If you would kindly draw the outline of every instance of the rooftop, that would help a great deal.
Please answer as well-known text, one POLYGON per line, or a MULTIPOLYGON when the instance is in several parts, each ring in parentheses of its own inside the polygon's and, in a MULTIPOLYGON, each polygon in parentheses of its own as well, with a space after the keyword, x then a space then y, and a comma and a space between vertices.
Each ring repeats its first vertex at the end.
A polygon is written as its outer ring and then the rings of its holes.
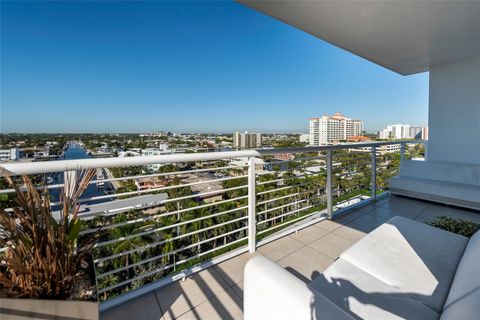
POLYGON ((230 259, 157 291, 130 301, 101 315, 101 319, 107 320, 138 319, 243 319, 243 272, 245 264, 252 256, 260 254, 273 260, 298 277, 307 282, 311 281, 329 266, 345 250, 354 244, 366 234, 394 216, 400 216, 419 221, 427 222, 438 216, 448 216, 480 223, 480 216, 477 211, 465 209, 397 196, 383 198, 370 204, 346 212, 335 220, 324 220, 264 245, 260 246, 254 254, 245 253, 230 259))

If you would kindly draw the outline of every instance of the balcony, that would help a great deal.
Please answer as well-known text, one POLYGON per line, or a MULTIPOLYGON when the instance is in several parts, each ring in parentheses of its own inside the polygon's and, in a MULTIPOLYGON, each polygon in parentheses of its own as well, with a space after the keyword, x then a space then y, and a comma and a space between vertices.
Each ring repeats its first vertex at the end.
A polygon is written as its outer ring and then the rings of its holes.
MULTIPOLYGON (((82 205, 83 235, 95 233, 100 237, 92 251, 97 297, 100 302, 101 319, 241 319, 243 315, 243 273, 246 262, 255 255, 264 255, 306 282, 312 280, 333 263, 341 253, 393 216, 401 216, 426 223, 438 216, 449 216, 480 223, 478 211, 389 195, 389 179, 397 175, 402 160, 420 158, 432 162, 444 162, 459 166, 480 164, 477 138, 480 134, 478 120, 480 48, 478 38, 478 4, 464 2, 461 6, 434 0, 431 4, 406 2, 390 4, 360 1, 356 3, 308 1, 296 2, 240 1, 240 2, 396 72, 403 75, 430 71, 429 113, 430 139, 427 151, 421 142, 388 142, 291 149, 253 150, 136 157, 6 164, 1 166, 15 176, 32 175, 42 188, 42 182, 55 177, 58 181, 47 186, 53 193, 64 186, 62 176, 75 176, 76 170, 91 168, 98 170, 97 180, 91 182, 90 189, 101 188, 108 191, 101 194, 86 194, 80 201, 82 205), (146 169, 152 165, 162 170, 151 173, 146 169)), ((0 194, 12 194, 12 189, 2 189, 0 194)))
POLYGON ((243 287, 243 271, 245 264, 253 255, 260 254, 271 259, 298 277, 308 282, 312 280, 325 269, 345 250, 373 229, 394 216, 401 216, 423 222, 428 222, 438 215, 468 220, 480 223, 480 216, 477 211, 457 208, 425 201, 395 196, 384 198, 356 209, 349 210, 333 221, 325 220, 315 223, 269 243, 259 246, 255 254, 245 253, 215 265, 181 281, 126 303, 102 314, 102 319, 130 319, 134 317, 147 319, 242 319, 243 287))
MULTIPOLYGON (((119 158, 109 158, 4 164, 4 168, 13 175, 30 174, 40 181, 49 177, 60 177, 58 182, 47 186, 53 193, 63 186, 61 174, 69 175, 81 168, 95 168, 100 172, 87 190, 111 188, 108 192, 102 191, 100 195, 88 192, 80 200, 83 209, 79 215, 84 222, 82 234, 98 233, 99 237, 92 254, 96 275, 98 298, 101 302, 102 317, 115 318, 144 312, 155 317, 175 318, 190 313, 200 318, 229 317, 237 318, 242 316, 242 290, 243 266, 253 254, 264 254, 304 279, 310 279, 329 265, 343 251, 364 235, 394 215, 426 220, 441 215, 472 216, 468 211, 453 209, 425 202, 400 198, 388 199, 388 180, 397 173, 402 159, 424 158, 426 150, 422 140, 284 149, 269 149, 119 158), (162 166, 159 173, 141 172, 153 164, 162 166)), ((0 193, 11 193, 10 189, 3 189, 0 193)))

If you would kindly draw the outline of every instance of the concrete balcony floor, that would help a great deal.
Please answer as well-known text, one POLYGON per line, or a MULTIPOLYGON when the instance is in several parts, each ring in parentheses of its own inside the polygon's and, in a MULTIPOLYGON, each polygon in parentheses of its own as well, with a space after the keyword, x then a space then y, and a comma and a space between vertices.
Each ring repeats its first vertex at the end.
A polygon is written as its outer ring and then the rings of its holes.
MULTIPOLYGON (((259 254, 267 256, 303 280, 309 282, 323 271, 343 252, 366 234, 394 216, 401 216, 423 222, 431 221, 435 216, 450 216, 480 223, 480 212, 425 201, 393 196, 348 212, 333 221, 321 221, 295 233, 259 247, 255 255, 259 254)), ((233 258, 190 277, 183 281, 175 283, 155 292, 124 304, 101 315, 101 319, 107 320, 138 319, 159 319, 163 320, 178 319, 184 320, 197 319, 243 319, 243 272, 245 264, 253 255, 246 253, 233 258)))

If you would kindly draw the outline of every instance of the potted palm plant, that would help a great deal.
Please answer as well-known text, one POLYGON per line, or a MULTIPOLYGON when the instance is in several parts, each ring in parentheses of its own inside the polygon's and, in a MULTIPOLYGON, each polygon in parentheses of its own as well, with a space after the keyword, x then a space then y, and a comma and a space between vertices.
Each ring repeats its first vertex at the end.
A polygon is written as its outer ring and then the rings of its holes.
POLYGON ((95 241, 95 236, 81 237, 81 221, 78 217, 79 207, 78 200, 95 174, 95 170, 77 171, 65 177, 64 186, 61 190, 58 211, 53 212, 48 188, 36 188, 29 177, 23 176, 18 183, 3 169, 1 174, 16 194, 11 210, 0 209, 0 269, 0 318, 4 319, 21 317, 47 319, 98 319, 98 304, 96 300, 93 269, 89 252, 95 241))

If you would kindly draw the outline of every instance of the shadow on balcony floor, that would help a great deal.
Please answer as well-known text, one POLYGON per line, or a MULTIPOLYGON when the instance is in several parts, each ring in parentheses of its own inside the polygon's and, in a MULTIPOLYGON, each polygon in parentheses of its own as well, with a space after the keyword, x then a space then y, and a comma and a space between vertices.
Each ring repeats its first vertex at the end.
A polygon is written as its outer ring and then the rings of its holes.
MULTIPOLYGON (((438 216, 447 216, 464 219, 480 223, 480 215, 478 211, 465 209, 401 197, 390 197, 354 210, 349 211, 333 221, 326 220, 310 226, 295 233, 259 247, 256 254, 264 255, 276 262, 304 281, 309 282, 322 272, 344 251, 369 232, 394 216, 401 216, 423 222, 427 222, 438 216)), ((101 315, 101 319, 109 320, 136 319, 160 319, 164 320, 175 319, 243 319, 243 270, 246 263, 253 255, 246 253, 223 262, 188 278, 145 296, 131 301, 101 315)))

